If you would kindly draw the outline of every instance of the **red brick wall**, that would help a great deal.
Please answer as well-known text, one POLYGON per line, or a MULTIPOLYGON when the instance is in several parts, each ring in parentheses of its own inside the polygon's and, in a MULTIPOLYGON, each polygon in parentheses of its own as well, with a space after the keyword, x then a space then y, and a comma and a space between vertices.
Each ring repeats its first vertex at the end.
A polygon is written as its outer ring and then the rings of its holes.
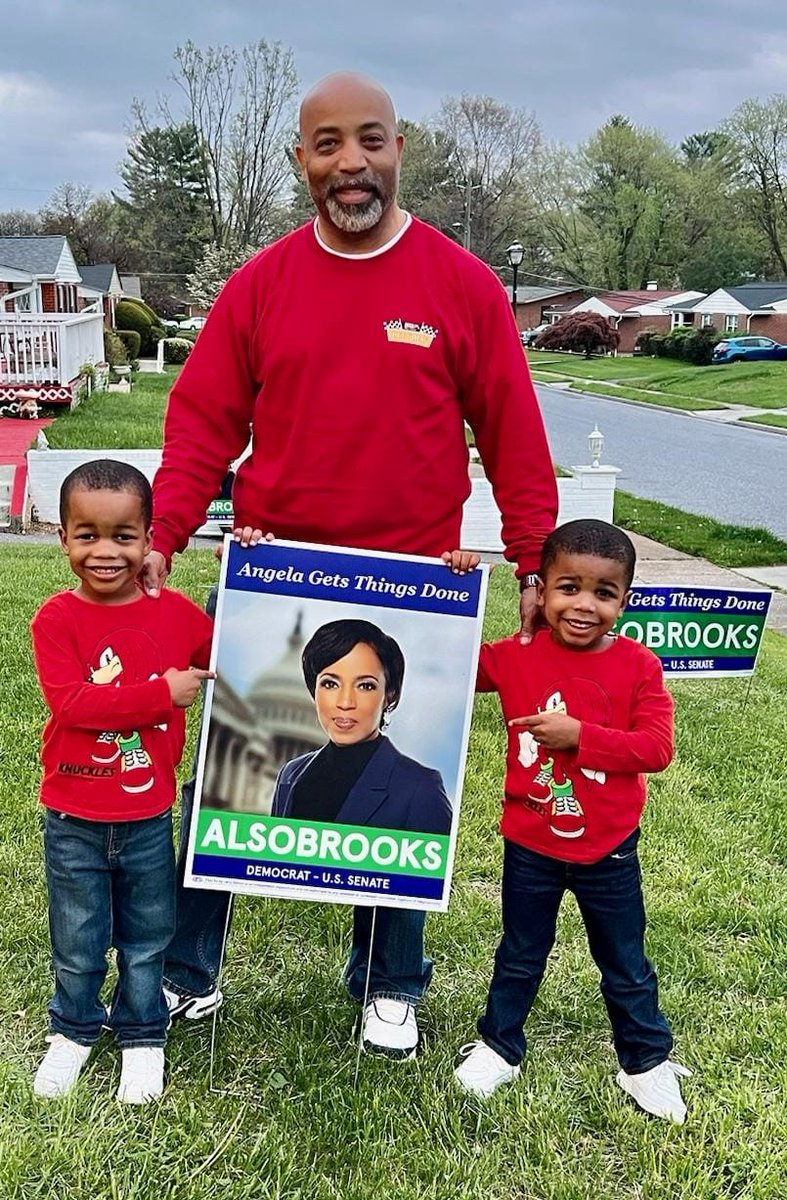
POLYGON ((618 325, 618 330, 621 336, 618 350, 618 354, 629 354, 633 353, 634 346, 640 333, 647 329, 656 330, 660 333, 669 333, 671 326, 671 319, 668 315, 651 317, 635 317, 623 318, 618 325))
MULTIPOLYGON (((787 344, 787 314, 775 314, 772 316, 752 318, 751 325, 749 332, 754 335, 767 336, 782 344, 787 344)), ((739 318, 738 336, 746 333, 745 318, 739 318)), ((716 327, 723 328, 723 321, 716 327)))
POLYGON ((56 291, 54 283, 41 283, 42 308, 44 313, 52 313, 57 311, 56 302, 56 291))
POLYGON ((4 296, 10 293, 11 289, 10 284, 4 281, 0 281, 0 297, 4 296))

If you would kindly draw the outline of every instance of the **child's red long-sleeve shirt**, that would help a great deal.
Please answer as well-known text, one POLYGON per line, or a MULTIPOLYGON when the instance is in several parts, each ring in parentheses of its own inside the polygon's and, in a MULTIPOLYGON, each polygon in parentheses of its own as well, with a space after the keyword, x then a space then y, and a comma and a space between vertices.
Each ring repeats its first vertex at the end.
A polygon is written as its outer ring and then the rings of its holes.
POLYGON ((529 645, 521 645, 517 636, 482 646, 476 690, 498 692, 505 721, 554 708, 581 721, 580 743, 574 751, 552 751, 536 744, 524 727, 509 727, 504 802, 501 829, 503 836, 536 852, 565 861, 593 864, 612 851, 637 827, 646 799, 645 773, 664 770, 673 757, 673 700, 664 685, 661 664, 653 653, 630 638, 619 637, 602 653, 581 653, 556 645, 549 631, 540 631, 529 645))
POLYGON ((40 799, 45 806, 87 820, 114 822, 137 820, 159 815, 172 805, 175 795, 175 770, 182 754, 185 736, 185 710, 172 705, 168 683, 161 677, 168 668, 208 667, 212 632, 212 620, 188 598, 167 588, 156 601, 142 594, 128 605, 104 605, 89 603, 70 591, 54 596, 40 608, 31 625, 38 678, 51 714, 44 731, 41 756, 44 769, 40 799))

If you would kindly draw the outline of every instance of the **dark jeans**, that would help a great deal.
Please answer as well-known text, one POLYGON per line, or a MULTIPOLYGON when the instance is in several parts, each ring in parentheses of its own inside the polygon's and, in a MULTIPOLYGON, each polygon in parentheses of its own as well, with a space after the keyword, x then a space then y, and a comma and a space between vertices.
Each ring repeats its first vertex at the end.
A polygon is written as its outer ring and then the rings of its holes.
MULTIPOLYGON (((203 995, 215 989, 221 960, 222 943, 229 912, 231 920, 232 897, 227 893, 183 888, 183 881, 195 787, 196 760, 190 778, 183 786, 181 800, 181 830, 177 873, 176 930, 167 952, 164 974, 165 984, 180 995, 203 995)), ((432 962, 424 956, 424 912, 377 908, 369 987, 369 998, 386 996, 418 1003, 431 981, 432 962)), ((346 987, 354 999, 362 1001, 365 989, 372 909, 359 907, 354 910, 353 939, 345 974, 346 987)), ((211 588, 206 606, 209 615, 215 616, 217 588, 211 588)))
POLYGON ((122 1048, 165 1045, 168 1016, 161 989, 164 955, 174 929, 174 893, 175 875, 171 810, 155 818, 110 824, 84 820, 47 810, 44 841, 50 929, 57 988, 49 1008, 51 1029, 82 1045, 93 1045, 108 1017, 99 997, 107 971, 107 950, 113 945, 117 952, 118 980, 111 1003, 108 1022, 122 1048))
POLYGON ((615 1049, 622 1068, 629 1074, 645 1072, 668 1058, 674 1042, 658 1003, 656 975, 644 952, 645 915, 641 886, 641 871, 637 854, 638 829, 601 862, 588 865, 566 863, 537 854, 509 841, 505 842, 502 899, 503 936, 495 956, 495 966, 485 1012, 477 1026, 482 1039, 512 1065, 518 1064, 525 1054, 524 1024, 535 999, 555 937, 558 909, 566 889, 575 895, 586 930, 590 951, 601 974, 600 986, 612 1026, 615 1049))
MULTIPOLYGON (((192 776, 183 786, 181 798, 181 828, 177 875, 176 905, 177 919, 175 933, 165 955, 164 981, 171 990, 181 995, 203 995, 215 989, 221 960, 222 943, 232 896, 222 892, 184 888, 183 881, 195 787, 194 766, 192 776)), ((377 908, 368 994, 370 998, 386 996, 418 1003, 428 987, 432 973, 432 963, 424 954, 424 933, 425 913, 421 911, 377 908)), ((372 908, 358 907, 354 909, 353 940, 345 974, 345 982, 350 995, 359 1002, 363 1000, 369 959, 372 908)))

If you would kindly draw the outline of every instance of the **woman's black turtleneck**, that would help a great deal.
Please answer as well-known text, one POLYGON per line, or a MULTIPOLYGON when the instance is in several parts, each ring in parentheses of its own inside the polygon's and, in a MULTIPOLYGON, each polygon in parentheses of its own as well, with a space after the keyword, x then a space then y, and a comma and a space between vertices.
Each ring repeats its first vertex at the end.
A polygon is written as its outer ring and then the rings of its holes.
POLYGON ((371 739, 344 746, 338 746, 330 742, 318 752, 293 787, 291 808, 289 814, 292 818, 326 822, 335 821, 349 793, 383 740, 381 735, 371 739))

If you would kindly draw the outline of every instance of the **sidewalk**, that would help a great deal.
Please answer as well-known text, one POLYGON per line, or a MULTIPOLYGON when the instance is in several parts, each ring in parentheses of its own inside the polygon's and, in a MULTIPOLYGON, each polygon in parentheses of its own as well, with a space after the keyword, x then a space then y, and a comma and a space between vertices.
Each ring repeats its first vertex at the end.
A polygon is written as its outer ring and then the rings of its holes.
POLYGON ((787 566, 730 569, 715 565, 702 558, 696 558, 637 534, 628 532, 637 552, 637 568, 635 580, 640 583, 656 585, 675 583, 697 587, 720 587, 734 589, 749 588, 753 590, 768 589, 773 593, 766 627, 787 635, 787 566))

